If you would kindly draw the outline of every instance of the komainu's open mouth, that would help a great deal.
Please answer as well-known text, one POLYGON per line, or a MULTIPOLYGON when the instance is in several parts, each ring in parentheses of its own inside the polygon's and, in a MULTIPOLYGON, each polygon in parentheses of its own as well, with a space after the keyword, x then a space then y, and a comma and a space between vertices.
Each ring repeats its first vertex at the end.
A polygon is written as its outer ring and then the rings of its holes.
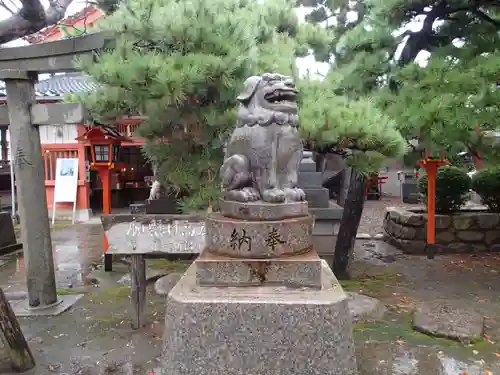
POLYGON ((275 90, 272 92, 268 93, 264 96, 266 100, 270 103, 276 104, 281 103, 294 103, 296 102, 296 98, 297 96, 295 91, 291 90, 275 90))

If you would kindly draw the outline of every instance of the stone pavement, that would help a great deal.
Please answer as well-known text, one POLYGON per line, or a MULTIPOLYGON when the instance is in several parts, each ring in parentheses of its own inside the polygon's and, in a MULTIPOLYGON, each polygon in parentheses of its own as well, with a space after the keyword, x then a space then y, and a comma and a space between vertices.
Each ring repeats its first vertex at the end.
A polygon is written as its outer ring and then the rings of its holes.
MULTIPOLYGON (((354 330, 360 375, 476 375, 500 374, 500 323, 497 319, 500 308, 500 256, 495 254, 439 256, 432 260, 421 257, 406 255, 380 241, 358 240, 356 244, 356 259, 352 267, 353 280, 342 283, 349 292, 372 296, 382 302, 353 295, 354 304, 349 307, 357 314, 354 330), (413 312, 419 305, 439 301, 454 308, 459 301, 484 319, 482 338, 473 344, 464 344, 442 338, 434 338, 412 330, 413 312), (367 315, 363 313, 368 308, 374 309, 367 315)), ((68 312, 56 317, 18 318, 37 361, 37 368, 26 374, 75 374, 94 375, 115 374, 126 375, 133 374, 146 375, 157 366, 161 349, 165 304, 165 298, 154 293, 153 282, 148 286, 147 326, 137 332, 130 329, 130 291, 126 284, 127 265, 116 263, 112 273, 104 273, 101 267, 102 245, 102 228, 98 225, 75 225, 53 231, 57 283, 60 294, 85 293, 84 297, 68 312)), ((11 256, 0 259, 0 285, 10 293, 24 291, 23 257, 11 256)), ((147 263, 151 272, 172 274, 172 281, 165 289, 172 285, 188 264, 153 260, 147 263)), ((5 360, 0 365, 0 372, 9 373, 5 360)))
POLYGON ((358 231, 358 234, 364 234, 373 236, 384 233, 383 226, 383 222, 385 214, 385 209, 388 207, 396 207, 407 208, 416 207, 420 205, 404 204, 399 197, 382 196, 380 200, 366 200, 363 210, 363 213, 358 231))

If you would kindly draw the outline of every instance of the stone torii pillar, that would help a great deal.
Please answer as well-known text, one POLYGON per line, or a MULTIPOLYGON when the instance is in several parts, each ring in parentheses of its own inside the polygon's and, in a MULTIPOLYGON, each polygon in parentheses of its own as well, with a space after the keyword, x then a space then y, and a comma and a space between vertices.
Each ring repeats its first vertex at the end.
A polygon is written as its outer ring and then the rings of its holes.
POLYGON ((56 289, 53 255, 45 186, 45 177, 43 160, 38 125, 61 123, 78 123, 84 121, 83 110, 80 104, 36 104, 34 85, 37 79, 37 73, 12 70, 1 70, 0 79, 5 81, 8 105, 1 108, 0 113, 0 124, 9 124, 10 132, 11 156, 16 176, 22 239, 24 250, 24 254, 27 283, 29 308, 45 308, 58 304, 56 289))

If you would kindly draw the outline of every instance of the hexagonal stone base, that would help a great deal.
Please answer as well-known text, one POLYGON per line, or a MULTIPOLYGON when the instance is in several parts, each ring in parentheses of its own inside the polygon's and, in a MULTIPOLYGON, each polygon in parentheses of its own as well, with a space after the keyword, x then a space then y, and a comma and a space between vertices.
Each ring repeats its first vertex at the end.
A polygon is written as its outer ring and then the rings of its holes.
POLYGON ((311 215, 281 220, 253 221, 230 218, 226 217, 219 213, 212 213, 207 216, 205 228, 206 232, 206 249, 213 254, 238 258, 276 258, 282 256, 288 256, 308 252, 312 246, 312 231, 313 219, 311 215))
POLYGON ((224 216, 238 219, 249 220, 278 220, 303 216, 307 216, 309 214, 307 201, 297 202, 290 202, 277 204, 260 201, 252 202, 245 202, 229 201, 221 199, 219 202, 220 213, 224 216))
POLYGON ((424 302, 418 305, 415 311, 413 327, 417 331, 438 337, 443 337, 464 342, 472 342, 481 339, 483 335, 484 317, 473 310, 458 303, 456 305, 448 302, 436 301, 431 302, 424 302))

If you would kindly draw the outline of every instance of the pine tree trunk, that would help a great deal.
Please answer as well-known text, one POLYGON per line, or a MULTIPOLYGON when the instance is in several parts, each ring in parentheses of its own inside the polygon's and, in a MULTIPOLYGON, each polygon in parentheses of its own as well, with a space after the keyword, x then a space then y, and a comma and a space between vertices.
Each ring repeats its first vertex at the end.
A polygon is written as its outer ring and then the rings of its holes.
POLYGON ((335 247, 334 259, 332 268, 335 274, 338 279, 349 279, 348 268, 352 260, 354 249, 354 245, 361 218, 365 200, 364 194, 365 188, 365 177, 358 173, 355 169, 351 168, 350 181, 339 230, 335 247))

